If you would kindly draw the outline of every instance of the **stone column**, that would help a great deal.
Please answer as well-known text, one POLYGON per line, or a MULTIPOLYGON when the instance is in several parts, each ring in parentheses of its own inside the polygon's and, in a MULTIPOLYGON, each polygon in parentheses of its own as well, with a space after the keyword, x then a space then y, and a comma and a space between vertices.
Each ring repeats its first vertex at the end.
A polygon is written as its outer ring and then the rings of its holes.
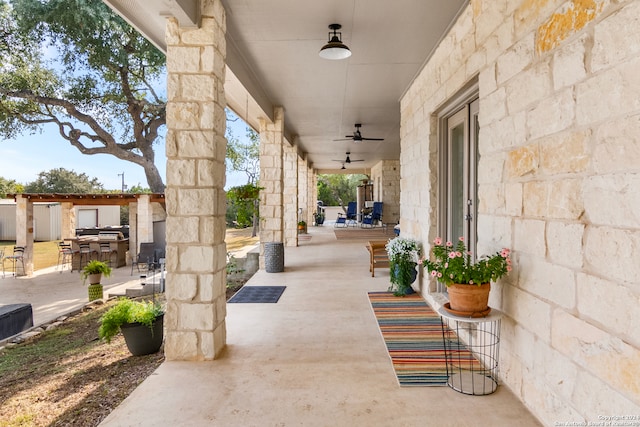
POLYGON ((371 179, 374 184, 374 200, 383 202, 383 222, 389 224, 394 224, 398 223, 400 216, 400 162, 397 160, 384 160, 375 165, 371 170, 371 179))
POLYGON ((284 111, 282 107, 277 107, 274 111, 274 123, 267 122, 264 118, 260 122, 260 186, 264 188, 260 192, 260 268, 265 269, 264 254, 264 244, 271 242, 284 242, 283 197, 284 185, 283 160, 284 130, 284 111))
POLYGON ((308 192, 308 164, 307 160, 302 158, 303 157, 298 157, 298 206, 302 211, 301 215, 299 215, 300 220, 305 220, 310 227, 313 221, 309 221, 308 192))
POLYGON ((129 203, 129 257, 128 261, 129 261, 137 257, 138 251, 137 224, 137 215, 138 203, 129 203))
POLYGON ((24 247, 24 272, 26 276, 32 276, 34 271, 33 258, 34 228, 33 203, 25 197, 17 197, 16 214, 16 246, 20 246, 24 247))
POLYGON ((67 202, 61 202, 61 223, 62 221, 61 230, 61 238, 62 240, 74 238, 76 235, 75 231, 76 225, 76 211, 73 203, 67 202))
POLYGON ((285 141, 284 148, 284 189, 283 194, 284 216, 284 224, 285 246, 298 246, 297 224, 298 220, 298 161, 297 147, 289 145, 285 141))
POLYGON ((167 360, 212 360, 218 356, 226 344, 226 297, 226 273, 225 218, 226 204, 224 186, 225 178, 226 128, 224 80, 226 46, 225 41, 225 12, 220 0, 203 1, 200 28, 181 28, 175 19, 169 18, 167 24, 167 55, 168 87, 166 151, 167 155, 167 185, 165 193, 167 212, 166 236, 167 240, 167 312, 165 318, 167 330, 165 352, 167 360))
POLYGON ((149 243, 153 242, 153 211, 149 195, 140 195, 137 199, 137 208, 136 212, 137 216, 136 233, 136 238, 137 248, 139 248, 140 243, 149 243))
POLYGON ((309 164, 308 177, 308 204, 309 214, 311 222, 315 221, 314 220, 314 213, 316 212, 318 199, 317 196, 317 174, 309 164))

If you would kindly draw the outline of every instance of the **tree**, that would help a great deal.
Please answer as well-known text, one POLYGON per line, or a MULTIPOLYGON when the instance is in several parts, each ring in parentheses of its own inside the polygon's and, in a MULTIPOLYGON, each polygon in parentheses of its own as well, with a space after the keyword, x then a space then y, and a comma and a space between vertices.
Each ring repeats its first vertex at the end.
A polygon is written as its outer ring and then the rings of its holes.
POLYGON ((254 227, 252 234, 252 238, 257 234, 258 204, 256 201, 258 200, 260 188, 251 183, 246 185, 233 187, 228 190, 227 195, 228 204, 227 209, 227 222, 236 225, 240 228, 244 228, 253 225, 254 227))
MULTIPOLYGON (((247 227, 253 224, 252 237, 257 235, 259 212, 259 190, 258 181, 260 169, 259 135, 251 128, 247 126, 245 137, 242 141, 234 135, 230 127, 227 127, 226 137, 228 141, 226 151, 227 171, 244 172, 247 176, 247 184, 229 189, 227 193, 227 222, 235 224, 239 227, 247 227)), ((235 122, 239 118, 232 112, 227 109, 227 122, 235 122)))
POLYGON ((62 168, 58 168, 45 172, 40 172, 36 181, 30 183, 25 186, 25 193, 51 193, 74 194, 82 194, 99 193, 103 192, 103 186, 96 177, 91 179, 84 173, 79 174, 62 168))
POLYGON ((26 132, 42 131, 45 125, 55 125, 60 135, 83 154, 105 153, 139 165, 145 170, 148 184, 154 192, 164 192, 164 184, 154 161, 154 147, 166 122, 166 100, 156 90, 165 75, 165 55, 155 47, 99 0, 14 0, 12 10, 4 1, 0 0, 0 126, 0 136, 11 138, 26 132), (55 64, 45 61, 45 53, 55 52, 55 64))
POLYGON ((2 177, 0 177, 0 198, 6 197, 6 194, 13 194, 20 193, 24 192, 24 185, 20 184, 13 180, 9 180, 2 177))
POLYGON ((367 178, 364 174, 332 174, 328 175, 318 175, 318 200, 322 200, 325 206, 340 206, 344 207, 349 201, 355 201, 357 197, 357 187, 362 179, 367 178))
MULTIPOLYGON (((247 184, 256 184, 258 180, 260 171, 259 164, 259 134, 247 125, 245 139, 241 140, 234 135, 230 127, 227 127, 226 137, 228 142, 226 150, 227 170, 242 172, 247 174, 247 184)), ((228 121, 232 122, 238 119, 234 114, 227 110, 228 121)))

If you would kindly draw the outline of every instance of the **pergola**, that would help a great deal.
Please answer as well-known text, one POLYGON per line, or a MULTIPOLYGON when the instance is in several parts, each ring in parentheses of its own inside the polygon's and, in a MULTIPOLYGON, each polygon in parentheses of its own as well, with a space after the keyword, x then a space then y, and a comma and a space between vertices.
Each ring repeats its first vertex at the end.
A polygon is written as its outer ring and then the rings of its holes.
POLYGON ((96 194, 65 194, 53 193, 49 194, 41 193, 33 194, 24 193, 20 194, 7 194, 7 198, 13 198, 16 202, 16 245, 25 247, 24 260, 25 274, 30 277, 33 273, 33 253, 34 229, 33 204, 38 202, 55 203, 61 203, 62 209, 62 226, 61 239, 75 238, 76 220, 73 207, 77 205, 105 206, 109 205, 128 206, 133 207, 129 213, 131 230, 129 240, 130 248, 137 248, 140 242, 153 242, 153 213, 151 203, 160 203, 164 208, 165 200, 163 193, 140 194, 120 193, 96 194))

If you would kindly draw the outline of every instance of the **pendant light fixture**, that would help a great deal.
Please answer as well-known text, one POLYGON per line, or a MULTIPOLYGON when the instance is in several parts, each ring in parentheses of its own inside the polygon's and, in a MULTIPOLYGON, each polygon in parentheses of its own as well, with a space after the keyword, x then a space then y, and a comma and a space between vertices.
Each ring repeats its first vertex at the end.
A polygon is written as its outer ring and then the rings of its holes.
POLYGON ((329 34, 329 40, 327 44, 322 47, 319 53, 319 56, 325 59, 336 60, 347 58, 351 56, 351 52, 347 46, 343 44, 340 38, 342 33, 337 31, 342 28, 340 24, 330 24, 328 29, 333 30, 329 34))

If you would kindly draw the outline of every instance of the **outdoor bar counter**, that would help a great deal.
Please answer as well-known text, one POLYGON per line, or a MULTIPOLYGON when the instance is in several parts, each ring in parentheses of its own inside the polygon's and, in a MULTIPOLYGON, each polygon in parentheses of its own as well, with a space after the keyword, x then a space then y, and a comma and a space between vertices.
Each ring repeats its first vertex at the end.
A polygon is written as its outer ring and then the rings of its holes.
POLYGON ((82 236, 65 240, 71 243, 73 252, 73 258, 72 265, 74 270, 79 266, 80 260, 79 245, 82 243, 89 243, 91 251, 89 259, 96 259, 100 260, 103 256, 101 250, 100 243, 109 243, 112 252, 110 252, 109 257, 111 267, 121 267, 126 265, 126 254, 129 248, 129 239, 118 237, 117 239, 111 236, 93 236, 82 236))

